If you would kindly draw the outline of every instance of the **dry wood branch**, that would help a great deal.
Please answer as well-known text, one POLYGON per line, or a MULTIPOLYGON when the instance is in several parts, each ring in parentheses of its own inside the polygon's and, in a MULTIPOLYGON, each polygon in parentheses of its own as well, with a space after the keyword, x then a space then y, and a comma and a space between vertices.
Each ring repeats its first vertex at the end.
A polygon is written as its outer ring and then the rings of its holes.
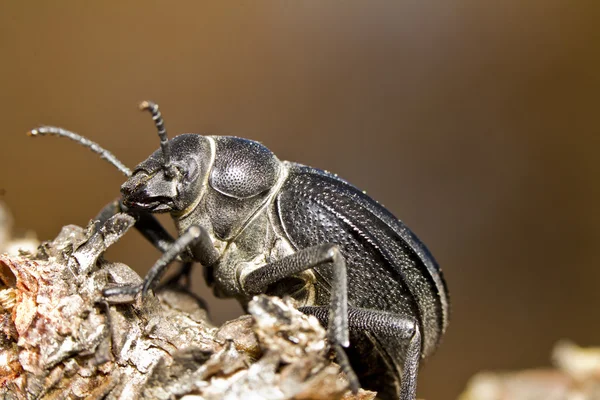
MULTIPOLYGON (((0 256, 0 397, 7 399, 151 399, 372 399, 376 394, 362 390, 355 396, 348 392, 347 382, 331 359, 323 329, 316 320, 297 311, 290 300, 261 296, 254 299, 248 308, 251 315, 241 317, 218 328, 210 324, 201 303, 195 295, 178 286, 166 287, 143 301, 137 297, 133 303, 109 304, 101 297, 101 289, 111 285, 132 285, 141 283, 141 278, 125 264, 105 260, 101 255, 133 225, 132 217, 120 213, 96 233, 91 225, 85 229, 66 225, 55 240, 43 243, 36 252, 0 256)), ((6 236, 1 236, 0 251, 8 246, 6 236)))
POLYGON ((555 347, 552 357, 556 368, 535 369, 512 372, 483 372, 476 375, 470 381, 466 391, 459 400, 587 400, 600 399, 600 348, 581 348, 569 342, 560 342, 555 347))

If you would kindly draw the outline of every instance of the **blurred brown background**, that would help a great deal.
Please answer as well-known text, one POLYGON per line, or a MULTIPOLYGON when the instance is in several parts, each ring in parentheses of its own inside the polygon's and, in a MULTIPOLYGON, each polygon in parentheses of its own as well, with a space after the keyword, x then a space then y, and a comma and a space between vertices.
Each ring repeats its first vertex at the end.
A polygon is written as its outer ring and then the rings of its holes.
MULTIPOLYGON (((12 208, 19 231, 34 229, 42 239, 53 238, 65 223, 86 224, 104 204, 116 197, 123 179, 113 167, 71 142, 55 138, 29 139, 24 132, 39 124, 52 124, 75 130, 101 143, 132 167, 159 146, 150 117, 135 110, 139 100, 152 99, 161 105, 169 133, 200 132, 236 135, 262 141, 280 157, 333 171, 367 191, 407 223, 427 244, 444 269, 452 297, 453 314, 449 330, 440 351, 422 367, 419 394, 429 400, 455 398, 470 375, 481 369, 512 369, 549 364, 549 350, 558 339, 568 337, 582 344, 600 344, 599 295, 600 264, 597 250, 600 239, 599 147, 600 39, 596 4, 564 0, 483 2, 472 0, 445 1, 297 2, 271 0, 226 6, 219 2, 113 2, 0 2, 0 114, 2 118, 0 198, 12 208)), ((110 257, 129 263, 143 273, 159 254, 134 231, 110 251, 110 257)), ((234 302, 212 301, 212 316, 219 322, 241 312, 234 302)), ((202 288, 199 273, 194 284, 202 288)))

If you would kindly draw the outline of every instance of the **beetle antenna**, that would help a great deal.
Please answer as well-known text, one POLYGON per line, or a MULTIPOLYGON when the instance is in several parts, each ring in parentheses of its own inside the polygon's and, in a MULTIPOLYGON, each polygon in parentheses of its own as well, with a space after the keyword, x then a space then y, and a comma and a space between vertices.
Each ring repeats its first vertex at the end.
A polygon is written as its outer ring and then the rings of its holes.
POLYGON ((170 148, 169 144, 166 130, 164 126, 164 121, 161 114, 158 106, 156 103, 149 101, 142 101, 139 106, 140 110, 145 111, 149 111, 151 114, 159 135, 161 148, 163 156, 163 166, 169 175, 173 175, 172 164, 171 166, 170 148))
POLYGON ((102 147, 98 144, 80 135, 62 128, 53 126, 42 126, 27 132, 30 137, 51 135, 65 137, 74 141, 100 155, 101 158, 104 159, 113 165, 127 177, 131 177, 131 170, 128 168, 121 162, 110 152, 102 147))

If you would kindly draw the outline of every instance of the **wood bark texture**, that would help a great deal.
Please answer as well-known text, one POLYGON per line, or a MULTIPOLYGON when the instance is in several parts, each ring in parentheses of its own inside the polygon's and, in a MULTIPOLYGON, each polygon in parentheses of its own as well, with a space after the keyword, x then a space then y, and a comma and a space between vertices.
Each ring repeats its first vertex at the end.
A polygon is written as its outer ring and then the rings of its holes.
POLYGON ((162 288, 142 301, 139 297, 107 300, 101 296, 102 289, 114 285, 138 285, 142 279, 125 264, 106 260, 102 254, 133 226, 134 220, 126 214, 116 215, 100 229, 65 226, 55 239, 16 254, 6 211, 0 208, 0 260, 0 398, 15 399, 230 399, 374 399, 375 393, 362 390, 355 396, 348 391, 348 383, 331 357, 324 330, 315 318, 307 316, 296 310, 291 300, 258 295, 249 305, 249 314, 215 328, 209 321, 201 300, 185 288, 177 285, 162 288))

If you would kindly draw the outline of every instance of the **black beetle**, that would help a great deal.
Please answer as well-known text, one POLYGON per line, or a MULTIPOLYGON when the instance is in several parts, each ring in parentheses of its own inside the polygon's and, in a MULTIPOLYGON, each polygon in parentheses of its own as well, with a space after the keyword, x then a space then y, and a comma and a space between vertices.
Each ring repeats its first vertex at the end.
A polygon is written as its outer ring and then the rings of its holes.
POLYGON ((263 145, 250 140, 234 137, 182 134, 168 141, 161 115, 156 104, 144 101, 140 107, 151 112, 160 137, 161 147, 131 172, 109 152, 85 138, 60 128, 46 126, 30 131, 32 135, 51 134, 68 137, 98 153, 129 177, 121 187, 122 199, 106 206, 97 218, 101 223, 118 212, 127 212, 136 218, 136 228, 164 254, 150 270, 141 287, 120 287, 105 289, 104 296, 143 293, 154 288, 170 262, 176 259, 185 261, 182 274, 188 274, 192 260, 202 263, 208 283, 218 297, 234 297, 244 305, 256 294, 287 295, 297 300, 302 312, 316 316, 328 329, 328 339, 355 392, 358 388, 358 375, 364 387, 379 391, 380 396, 386 398, 414 399, 419 361, 434 351, 447 327, 449 310, 448 292, 440 269, 429 251, 409 229, 381 205, 347 182, 328 172, 291 162, 281 161, 263 145), (180 235, 175 241, 150 213, 171 213, 180 235))

